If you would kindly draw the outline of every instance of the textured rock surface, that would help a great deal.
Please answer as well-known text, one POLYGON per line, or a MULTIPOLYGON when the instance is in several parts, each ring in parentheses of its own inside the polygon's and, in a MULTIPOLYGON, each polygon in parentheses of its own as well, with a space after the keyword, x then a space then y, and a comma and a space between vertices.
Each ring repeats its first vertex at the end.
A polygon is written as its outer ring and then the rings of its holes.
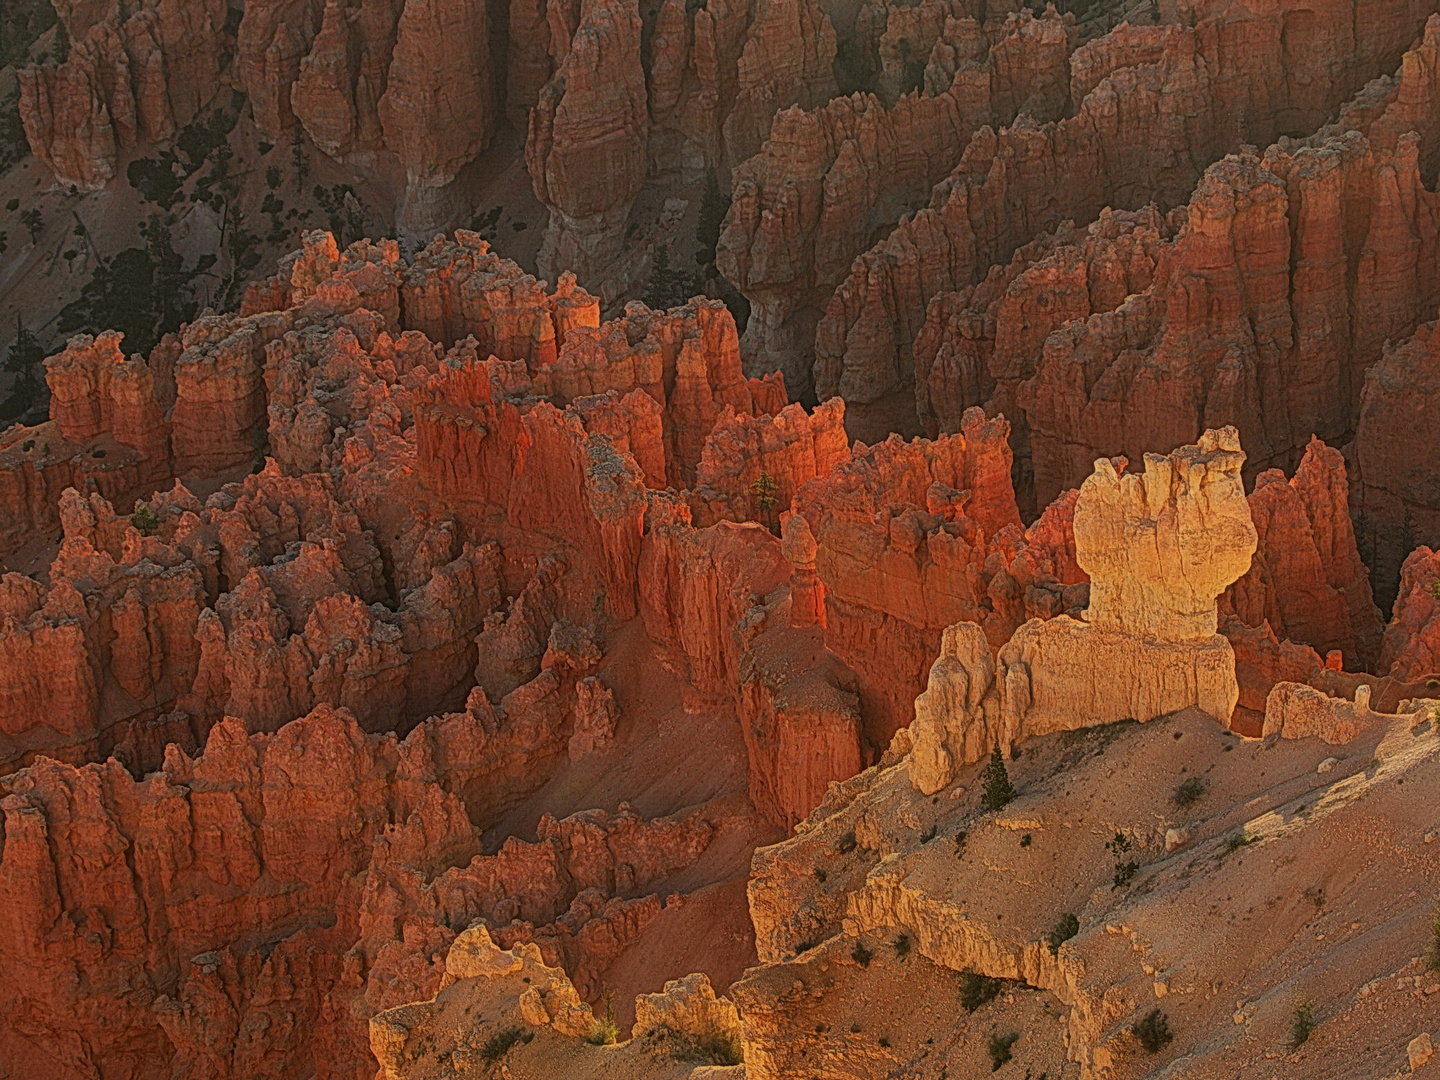
POLYGON ((1348 668, 1372 670, 1379 659, 1382 622, 1371 596, 1369 573, 1360 559, 1350 518, 1345 463, 1340 453, 1313 438, 1293 478, 1287 481, 1279 470, 1268 470, 1257 478, 1248 505, 1260 540, 1249 571, 1233 585, 1221 602, 1248 625, 1257 627, 1267 622, 1275 635, 1309 645, 1322 655, 1339 649, 1348 668))
POLYGON ((399 18, 384 96, 378 102, 378 117, 389 147, 398 155, 406 171, 407 189, 398 222, 400 228, 417 233, 432 232, 455 217, 455 209, 444 202, 442 192, 460 170, 489 145, 495 126, 495 108, 486 7, 480 5, 456 4, 435 0, 406 0, 399 18))
POLYGON ((587 955, 603 961, 614 933, 585 931, 618 902, 614 898, 693 862, 715 828, 702 815, 647 823, 632 811, 541 822, 538 843, 510 842, 493 856, 471 858, 481 846, 468 814, 484 815, 507 770, 536 768, 533 716, 457 715, 426 721, 403 740, 367 737, 346 712, 323 708, 271 735, 246 735, 241 722, 227 719, 211 732, 205 754, 192 760, 173 747, 162 770, 137 783, 115 762, 76 768, 46 761, 2 781, 6 827, 0 881, 12 918, 5 931, 5 952, 37 967, 74 963, 79 978, 63 983, 9 981, 3 994, 10 1013, 47 1018, 40 1028, 7 1026, 2 1044, 7 1060, 54 1063, 36 1075, 69 1075, 84 1059, 124 1055, 141 1076, 188 1068, 221 1077, 279 1070, 356 1077, 365 1069, 364 1018, 387 1005, 433 993, 441 984, 444 945, 478 916, 498 920, 511 940, 537 940, 540 952, 584 972, 587 955), (106 936, 99 944, 66 930, 79 919, 106 936), (131 987, 118 1003, 109 990, 119 978, 131 987), (148 854, 132 863, 124 855, 131 848, 148 854))
POLYGON ((1440 545, 1440 511, 1434 494, 1436 481, 1432 456, 1421 452, 1403 433, 1427 422, 1440 398, 1440 341, 1434 322, 1421 325, 1411 337, 1385 347, 1379 360, 1366 372, 1354 442, 1352 501, 1356 511, 1357 541, 1374 574, 1375 592, 1382 603, 1404 594, 1403 567, 1417 544, 1440 545))
POLYGON ((981 760, 996 745, 1008 747, 1027 737, 1128 719, 1145 721, 1194 706, 1227 723, 1239 698, 1232 647, 1217 631, 1217 597, 1248 569, 1257 541, 1239 477, 1243 456, 1234 429, 1206 432, 1199 444, 1179 449, 1167 457, 1147 455, 1144 474, 1118 475, 1111 462, 1102 458, 1082 488, 1074 510, 1075 559, 1090 577, 1089 604, 1081 622, 1067 616, 1025 623, 994 657, 980 627, 964 622, 947 629, 925 693, 916 703, 912 775, 917 788, 928 795, 950 784, 958 767, 981 760))
MULTIPOLYGON (((733 200, 719 247, 720 267, 753 304, 746 336, 746 359, 759 370, 779 367, 797 395, 811 386, 810 351, 815 322, 829 295, 878 228, 891 226, 905 211, 918 207, 953 165, 973 131, 985 124, 1007 124, 1026 103, 1047 119, 1060 115, 1066 99, 1067 23, 1052 14, 1037 20, 1025 13, 978 23, 957 3, 956 18, 945 24, 947 37, 933 45, 931 64, 937 79, 930 95, 905 97, 889 109, 868 93, 838 98, 817 109, 790 108, 779 112, 759 153, 735 167, 733 200)), ((819 386, 822 400, 840 391, 848 399, 852 388, 830 380, 819 386)))
POLYGON ((1391 621, 1384 633, 1384 643, 1378 670, 1401 679, 1414 679, 1440 670, 1440 601, 1434 584, 1440 580, 1440 555, 1422 545, 1408 556, 1402 568, 1398 594, 1391 621))
POLYGON ((645 76, 641 63, 641 21, 638 9, 618 0, 581 0, 578 23, 569 42, 551 42, 563 59, 530 114, 525 157, 537 198, 552 212, 539 259, 541 275, 552 279, 560 268, 567 269, 587 282, 605 280, 608 267, 620 256, 631 206, 645 175, 649 122, 645 76))
POLYGON ((1434 789, 1425 737, 1410 734, 1410 716, 1378 718, 1341 751, 1316 738, 1243 743, 1207 718, 1188 712, 1170 720, 1039 739, 1006 766, 1019 795, 997 813, 979 805, 983 766, 965 767, 938 800, 914 789, 900 754, 835 789, 794 838, 756 853, 750 901, 761 962, 730 990, 744 1021, 747 1076, 841 1075, 901 1069, 918 1078, 990 1074, 989 1044, 995 1033, 1021 1032, 1007 1069, 1099 1079, 1181 1060, 1187 1077, 1302 1077, 1331 1068, 1346 1077, 1394 1072, 1417 1029, 1435 1030, 1423 960, 1414 960, 1414 933, 1427 931, 1432 899, 1422 888, 1436 865, 1423 838, 1432 826, 1423 808, 1434 789), (1322 1017, 1325 1043, 1281 1052, 1289 1041, 1298 982, 1322 1017), (1158 1008, 1173 1038, 1154 1056, 1143 1051, 1133 1028, 1158 1008), (1316 874, 1359 860, 1359 876, 1327 878, 1324 909, 1351 898, 1358 906, 1326 914, 1314 903, 1316 874), (1374 850, 1381 815, 1417 856, 1414 865, 1374 850), (973 1012, 953 1007, 957 980, 986 995, 974 975, 999 980, 973 1012), (1241 968, 1247 972, 1245 991, 1207 997, 1203 988, 1241 968), (1204 777, 1202 798, 1177 808, 1174 785, 1185 777, 1204 777), (1276 902, 1247 920, 1248 891, 1260 880, 1276 902), (1169 852, 1165 835, 1184 830, 1184 844, 1169 852), (1363 961, 1353 946, 1357 929, 1366 933, 1363 961))
POLYGON ((1004 643, 1023 621, 1083 607, 1083 574, 1075 564, 1066 506, 1023 531, 1010 484, 1011 461, 1004 418, 987 421, 977 408, 966 415, 960 432, 934 441, 891 439, 873 448, 856 447, 850 459, 802 488, 794 502, 816 542, 815 571, 824 587, 825 644, 857 674, 868 745, 883 748, 897 729, 909 723, 912 703, 939 648, 943 628, 963 619, 982 625, 994 648, 1004 643))
POLYGON ((150 144, 173 137, 220 89, 225 56, 226 5, 220 0, 146 0, 130 5, 107 2, 68 9, 71 43, 70 56, 60 65, 25 67, 19 72, 20 114, 31 150, 55 175, 59 183, 97 191, 113 177, 123 154, 140 143, 150 144))
MULTIPOLYGON (((1091 222, 1106 205, 1131 209, 1153 200, 1164 208, 1183 203, 1205 165, 1234 148, 1237 137, 1263 146, 1282 134, 1311 132, 1368 80, 1392 70, 1424 26, 1424 8, 1392 9, 1385 20, 1366 21, 1357 35, 1336 32, 1329 21, 1289 17, 1282 2, 1271 25, 1287 25, 1287 33, 1241 35, 1247 19, 1238 11, 1196 9, 1192 24, 1126 29, 1080 47, 1071 68, 1080 72, 1074 116, 1044 125, 1024 116, 1005 131, 979 130, 948 177, 936 185, 929 204, 860 258, 832 297, 816 333, 816 387, 822 396, 839 390, 847 399, 871 399, 913 379, 912 345, 932 296, 977 284, 992 263, 1008 261, 1018 248, 1064 221, 1091 222), (1135 147, 1172 146, 1173 154, 1135 153, 1135 147), (1246 78, 1246 70, 1271 72, 1272 78, 1246 78)), ((1193 229, 1200 244, 1212 244, 1244 216, 1233 210, 1216 212, 1214 227, 1193 229)), ((1210 413, 1193 430, 1174 433, 1151 451, 1197 436, 1199 426, 1233 421, 1254 441, 1243 417, 1210 413)), ((1244 262, 1259 271, 1288 238, 1276 231, 1272 241, 1247 247, 1244 262)), ((1245 201, 1257 221, 1270 213, 1270 201, 1245 201)), ((1254 458, 1267 465, 1269 447, 1256 441, 1254 458)), ((1056 488, 1036 488, 1041 505, 1067 482, 1056 488)), ((1265 293, 1247 294, 1244 304, 1266 304, 1265 293)), ((1193 217, 1207 201, 1204 188, 1191 209, 1193 217)))

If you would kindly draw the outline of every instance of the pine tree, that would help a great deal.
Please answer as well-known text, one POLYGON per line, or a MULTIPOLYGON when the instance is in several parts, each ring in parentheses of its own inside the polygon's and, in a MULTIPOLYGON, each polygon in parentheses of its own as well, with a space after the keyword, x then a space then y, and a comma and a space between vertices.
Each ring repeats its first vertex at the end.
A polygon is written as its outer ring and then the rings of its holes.
POLYGON ((34 334, 22 324, 17 315, 16 334, 5 355, 3 370, 13 376, 12 396, 15 400, 17 415, 38 402, 40 398, 41 382, 37 369, 45 357, 45 351, 34 334))
POLYGON ((1016 793, 1009 779, 1002 752, 997 741, 994 747, 990 761, 983 774, 983 803, 988 810, 998 810, 1012 800, 1016 793))
POLYGON ((763 470, 750 486, 756 510, 764 517, 765 524, 774 532, 776 527, 775 513, 778 485, 768 472, 763 470))

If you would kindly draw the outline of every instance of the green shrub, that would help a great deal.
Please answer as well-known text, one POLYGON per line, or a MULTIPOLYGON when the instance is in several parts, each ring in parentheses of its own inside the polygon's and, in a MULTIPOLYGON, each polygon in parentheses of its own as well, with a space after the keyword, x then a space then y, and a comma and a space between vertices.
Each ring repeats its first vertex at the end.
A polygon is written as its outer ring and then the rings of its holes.
POLYGON ((673 1043, 670 1050, 671 1056, 680 1061, 694 1062, 705 1065, 734 1066, 742 1064, 744 1060, 743 1045, 738 1037, 725 1033, 713 1033, 708 1035, 696 1037, 681 1037, 673 1043))
POLYGON ((616 1044, 618 1037, 618 1032, 616 1023, 613 1017, 607 1017, 593 1021, 590 1033, 587 1037, 587 1042, 595 1046, 611 1045, 616 1044))
POLYGON ((857 846, 857 841, 854 831, 850 830, 843 834, 836 843, 836 851, 841 854, 847 854, 855 850, 857 846))
POLYGON ((1300 1001, 1295 1004, 1292 1020, 1290 1049, 1296 1049, 1306 1042, 1317 1025, 1313 1012, 1313 1004, 1308 1001, 1300 1001))
POLYGON ((599 1046, 616 1044, 618 1037, 618 1030, 613 1005, 613 991, 605 990, 602 996, 605 1008, 604 1018, 594 1020, 590 1033, 587 1037, 587 1042, 599 1046))
POLYGON ((857 941, 851 953, 851 958, 863 968, 868 967, 873 957, 872 951, 867 948, 863 942, 857 941))
POLYGON ((961 978, 959 994, 960 1002, 967 1011, 972 1013, 998 996, 1002 985, 999 979, 982 975, 972 970, 968 969, 961 973, 961 978))
POLYGON ((1128 884, 1135 876, 1139 868, 1138 861, 1123 858, 1133 850, 1133 843, 1125 834, 1117 831, 1112 840, 1108 841, 1105 846, 1115 857, 1113 877, 1113 888, 1118 889, 1128 884))
POLYGON ((1060 945, 1076 936, 1079 930, 1079 919, 1074 913, 1064 913, 1046 936, 1046 941, 1052 955, 1057 955, 1060 945))
POLYGON ((1173 800, 1176 806, 1183 808, 1191 806, 1202 798, 1206 794, 1207 784, 1203 778, 1196 776, 1192 776, 1181 783, 1174 793, 1173 800))
POLYGON ((993 1072, 1011 1060, 1012 1056, 1011 1048, 1020 1037, 1018 1032, 1002 1036, 993 1032, 989 1035, 988 1050, 993 1072))
POLYGON ((983 773, 983 805, 990 810, 998 810, 1015 798, 1016 791, 1010 781, 1000 746, 996 743, 993 749, 991 759, 983 773))
POLYGON ((909 955, 912 948, 912 944, 910 939, 907 934, 902 934, 891 944, 895 952, 898 959, 905 960, 909 955))
POLYGON ((160 524, 159 519, 145 503, 138 503, 136 509, 130 517, 130 522, 142 536, 153 536, 160 524))
POLYGON ((1169 1029, 1167 1015, 1158 1008, 1154 1008, 1131 1029, 1148 1053, 1155 1054, 1172 1041, 1173 1035, 1169 1029))
POLYGON ((1250 835, 1242 830, 1229 836, 1225 843, 1225 854, 1233 853, 1243 847, 1255 842, 1256 838, 1250 835))

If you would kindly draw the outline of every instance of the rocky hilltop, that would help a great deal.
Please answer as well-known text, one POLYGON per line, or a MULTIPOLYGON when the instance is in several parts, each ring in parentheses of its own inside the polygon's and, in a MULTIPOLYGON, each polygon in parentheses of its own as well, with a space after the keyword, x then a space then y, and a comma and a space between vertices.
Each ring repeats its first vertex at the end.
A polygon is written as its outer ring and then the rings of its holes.
MULTIPOLYGON (((1071 839, 1048 876, 1069 891, 1020 920, 1006 877, 984 872, 1011 944, 986 943, 923 898, 878 900, 912 874, 899 855, 940 853, 945 895, 1001 822, 978 808, 975 769, 1000 745, 1014 751, 1027 859, 1044 858, 1062 816, 1096 842, 1121 834, 1153 880, 1274 800, 1299 800, 1304 774, 1322 802, 1274 840, 1337 827, 1371 786, 1423 800, 1429 787, 1406 773, 1431 758, 1428 548, 1407 562, 1407 600, 1384 630, 1350 524, 1343 458, 1316 439, 1294 477, 1268 472, 1246 498, 1241 437, 1230 427, 1135 470, 1109 458, 1026 528, 1016 507, 1008 424, 972 408, 951 436, 847 445, 841 399, 806 413, 778 377, 746 379, 729 310, 703 298, 662 313, 634 304, 615 320, 568 275, 551 289, 463 231, 404 262, 395 246, 312 235, 229 316, 207 315, 145 356, 125 356, 119 336, 78 337, 47 362, 52 420, 3 436, 6 551, 44 567, 0 580, 4 819, 5 950, 36 974, 62 967, 74 977, 9 980, 0 1053, 54 1078, 81 1075, 92 1060, 142 1076, 255 1074, 430 1076, 432 1055, 488 1046, 496 1019, 518 1009, 515 1067, 604 1075, 608 1052, 657 1077, 697 1045, 746 1055, 748 1076, 789 1076, 804 1050, 869 1071, 976 1053, 969 1021, 909 1035, 898 1017, 875 1049, 829 1014, 851 995, 912 977, 927 1002, 956 977, 1019 980, 1005 998, 1038 1024, 1046 992, 1073 1013, 1035 1045, 1033 1061, 1109 1076, 1142 1000, 1082 957, 1091 935, 1053 955, 1033 943, 1053 905, 1095 926, 1114 903, 1190 905, 1184 872, 1162 890, 1100 889, 1104 858, 1071 839), (1152 803, 1062 810, 1052 771, 1096 737, 1159 777, 1152 803), (611 1052, 585 1044, 618 987, 658 994, 668 978, 686 1003, 620 1005, 646 1037, 611 1052), (1212 752, 1243 748, 1220 783, 1161 737, 1122 732, 1150 720, 1212 752), (1380 739, 1379 770, 1315 770, 1309 757, 1380 739), (1179 769, 1195 771, 1216 821, 1168 808, 1179 769), (1263 778, 1272 733, 1305 742, 1277 768, 1294 782, 1263 778), (455 958, 465 933, 488 935, 478 969, 455 958)), ((1393 898, 1386 948, 1369 955, 1366 980, 1424 936, 1425 906, 1393 898)), ((1202 1011, 1186 1017, 1175 1050, 1224 1061, 1202 1011)), ((1326 1009, 1361 986, 1341 979, 1326 1009)), ((1176 981, 1200 977, 1175 953, 1176 981)))
POLYGON ((0 1077, 118 1080, 276 1076, 321 1080, 761 1080, 998 1077, 1016 1080, 1372 1080, 1440 1070, 1440 822, 1440 501, 1424 439, 1440 389, 1440 10, 1425 0, 1111 3, 1034 7, 969 0, 553 1, 209 0, 25 0, 0 23, 0 142, 0 182, 16 222, 0 236, 0 305, 22 316, 3 373, 18 398, 0 433, 0 926, 0 1077))

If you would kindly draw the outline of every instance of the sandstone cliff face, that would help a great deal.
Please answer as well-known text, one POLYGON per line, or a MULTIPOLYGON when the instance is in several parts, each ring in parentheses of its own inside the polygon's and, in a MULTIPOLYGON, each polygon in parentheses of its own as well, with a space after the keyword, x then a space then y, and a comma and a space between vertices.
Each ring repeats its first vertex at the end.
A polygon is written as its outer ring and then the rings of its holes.
MULTIPOLYGON (((777 114, 761 151, 735 169, 733 199, 719 247, 719 266, 753 304, 746 336, 746 358, 760 369, 778 366, 797 395, 811 386, 809 349, 819 309, 878 228, 889 225, 921 203, 954 162, 973 131, 987 123, 1008 123, 1027 100, 1048 118, 1064 108, 1068 43, 1067 22, 1052 14, 1036 21, 1028 13, 979 25, 968 17, 945 24, 949 37, 935 44, 932 55, 948 58, 950 75, 928 95, 906 97, 887 110, 875 96, 860 94, 834 100, 818 110, 791 108, 777 114)), ((816 386, 822 400, 838 392, 834 380, 816 386)))
POLYGON ((1279 470, 1269 470, 1258 477, 1248 503, 1259 537, 1259 546, 1249 571, 1228 591, 1221 604, 1253 627, 1267 622, 1276 635, 1309 645, 1322 655, 1338 649, 1350 670, 1374 670, 1380 651, 1381 618, 1371 596, 1369 573, 1359 555, 1350 518, 1345 463, 1339 452, 1312 438, 1294 478, 1287 481, 1279 470))
POLYGON ((1403 594, 1403 566, 1417 545, 1440 543, 1432 459, 1403 434, 1428 420, 1440 391, 1436 376, 1440 345, 1434 321, 1418 327, 1412 337, 1384 346, 1378 361, 1366 371, 1355 432, 1351 499, 1355 507, 1357 540, 1375 575, 1375 592, 1382 604, 1403 594))
MULTIPOLYGON (((378 150, 386 144, 379 106, 387 91, 402 11, 406 10, 403 0, 386 0, 354 7, 342 0, 326 0, 318 31, 300 63, 289 93, 290 107, 316 147, 333 158, 344 159, 354 153, 378 150)), ((424 136, 424 126, 401 132, 402 145, 412 145, 424 136)), ((423 125, 425 95, 421 93, 414 121, 423 125)), ((464 38, 448 40, 449 48, 466 45, 464 38)), ((483 120, 487 112, 482 108, 476 120, 483 120)))
POLYGON ((552 211, 538 262, 542 276, 553 279, 560 269, 569 269, 585 282, 603 280, 609 267, 620 255, 631 206, 645 175, 649 119, 644 71, 641 66, 641 21, 638 9, 619 0, 584 0, 572 38, 552 45, 563 58, 530 114, 525 157, 537 198, 552 211))
POLYGON ((979 403, 989 415, 1004 415, 1011 420, 1017 502, 1027 517, 1046 505, 1036 497, 1029 414, 1016 399, 1033 376, 1049 336, 1067 323, 1119 307, 1126 297, 1146 291, 1154 279, 1157 260, 1179 223, 1175 213, 1164 217, 1151 206, 1137 211, 1104 212, 1083 231, 1067 224, 1021 247, 1007 265, 994 267, 978 285, 932 297, 914 344, 916 416, 932 435, 956 431, 965 410, 979 403))
POLYGON ((737 63, 735 99, 722 127, 727 163, 731 168, 758 152, 769 135, 773 116, 783 107, 821 108, 837 93, 832 67, 835 55, 835 32, 828 14, 814 0, 755 0, 747 40, 737 63))
MULTIPOLYGON (((1233 49, 1228 14, 1197 11, 1196 25, 1138 28, 1094 41, 1076 52, 1080 90, 1105 73, 1076 104, 1075 116, 1045 125, 1023 116, 999 135, 987 128, 975 134, 950 176, 936 186, 928 206, 860 258, 833 296, 816 333, 816 386, 822 397, 837 390, 850 400, 870 400, 914 378, 911 344, 923 325, 925 306, 937 294, 973 286, 991 263, 1007 261, 1020 246, 1065 220, 1092 221, 1106 205, 1131 209, 1151 199, 1164 208, 1184 202, 1203 165, 1233 148, 1237 132, 1261 146, 1282 134, 1310 132, 1367 80, 1392 69, 1421 28, 1426 13, 1418 8, 1395 11, 1351 36, 1289 12, 1281 4, 1273 22, 1295 33, 1247 37, 1233 49), (1134 147, 1174 146, 1174 154, 1135 153, 1134 147), (1244 73, 1262 70, 1270 75, 1254 79, 1244 73), (1115 62, 1096 54, 1119 53, 1115 62)), ((1161 441, 1160 447, 1193 437, 1204 423, 1241 422, 1243 417, 1211 415, 1196 428, 1161 441)), ((1240 224, 1243 215, 1216 210, 1220 222, 1240 224)), ((1268 447, 1254 439, 1256 460, 1266 464, 1268 447)), ((1036 489, 1040 505, 1058 489, 1036 489)), ((1375 311, 1381 325, 1400 312, 1375 311)))
POLYGON ((227 54, 225 35, 226 5, 220 0, 185 3, 175 0, 145 0, 134 5, 91 5, 65 10, 72 43, 70 55, 62 65, 26 67, 20 71, 20 113, 30 148, 62 184, 98 191, 115 175, 119 155, 135 145, 170 138, 216 95, 227 54))
POLYGON ((455 216, 456 208, 444 204, 441 192, 470 161, 487 148, 494 133, 495 105, 486 6, 444 3, 439 0, 406 0, 399 18, 384 96, 379 99, 377 113, 389 148, 398 155, 406 171, 407 190, 397 223, 400 229, 419 233, 444 224, 455 216))
POLYGON ((1243 456, 1234 428, 1205 434, 1199 444, 1178 449, 1168 456, 1147 455, 1144 475, 1119 475, 1110 461, 1101 459, 1081 489, 1074 510, 1075 560, 1090 578, 1089 603, 1082 622, 1063 615, 1049 621, 1030 620, 994 656, 979 627, 967 621, 947 629, 924 696, 916 701, 911 774, 918 789, 929 795, 949 785, 960 766, 982 760, 993 746, 1009 747, 1027 736, 1130 719, 1145 721, 1196 706, 1227 725, 1240 696, 1230 642, 1216 632, 1218 595, 1247 571, 1258 540, 1239 478, 1243 456))
POLYGON ((1440 670, 1440 656, 1436 652, 1437 636, 1440 632, 1435 616, 1440 612, 1440 602, 1433 587, 1436 580, 1440 580, 1440 562, 1430 548, 1422 546, 1413 551, 1404 562, 1392 620, 1385 630, 1383 650, 1379 662, 1379 670, 1400 679, 1416 679, 1440 670))
POLYGON ((850 459, 802 488, 794 501, 815 540, 814 570, 823 587, 825 643, 857 674, 868 745, 881 748, 906 724, 945 627, 963 619, 980 625, 996 648, 1024 621, 1084 606, 1084 575, 1073 562, 1074 543, 1065 505, 1027 531, 1021 527, 1010 483, 1011 461, 1004 418, 987 421, 978 409, 970 411, 957 435, 905 444, 895 436, 875 448, 856 447, 850 459))
POLYGON ((129 1059, 136 1075, 170 1075, 174 1069, 221 1077, 313 1071, 320 1076, 358 1076, 368 1068, 363 1021, 377 1009, 438 990, 444 967, 429 958, 479 915, 499 920, 511 938, 539 941, 541 952, 585 970, 586 957, 605 964, 617 914, 644 885, 694 861, 715 828, 702 813, 648 823, 631 811, 542 822, 537 844, 509 843, 496 855, 478 858, 479 834, 469 818, 495 809, 461 799, 488 790, 507 765, 529 767, 539 746, 524 743, 532 718, 465 715, 427 720, 404 740, 366 737, 346 712, 323 708, 271 735, 247 735, 238 720, 215 726, 204 755, 193 759, 171 747, 162 770, 137 783, 115 762, 76 768, 47 761, 2 781, 6 841, 0 851, 0 888, 14 917, 4 930, 6 953, 39 970, 74 964, 76 981, 9 981, 2 994, 10 1013, 47 1017, 39 1029, 8 1025, 0 1038, 7 1060, 34 1062, 37 1076, 68 1076, 86 1060, 129 1059))
POLYGON ((1340 442, 1353 427, 1363 370, 1377 356, 1386 334, 1404 334, 1432 300, 1422 252, 1434 243, 1426 195, 1419 185, 1417 139, 1408 135, 1393 152, 1374 149, 1356 134, 1288 152, 1274 147, 1262 158, 1245 155, 1212 166, 1189 205, 1189 220, 1163 258, 1152 289, 1129 298, 1116 309, 1071 326, 1047 340, 1035 374, 1017 395, 1030 420, 1037 499, 1065 487, 1084 458, 1119 453, 1133 456, 1219 419, 1236 423, 1259 464, 1293 461, 1313 434, 1340 442), (1356 189, 1348 202, 1367 224, 1363 244, 1377 256, 1359 260, 1355 228, 1340 207, 1338 191, 1356 189), (1352 323, 1338 324, 1335 312, 1354 303, 1358 312, 1352 323), (1346 267, 1361 262, 1353 285, 1346 267))

